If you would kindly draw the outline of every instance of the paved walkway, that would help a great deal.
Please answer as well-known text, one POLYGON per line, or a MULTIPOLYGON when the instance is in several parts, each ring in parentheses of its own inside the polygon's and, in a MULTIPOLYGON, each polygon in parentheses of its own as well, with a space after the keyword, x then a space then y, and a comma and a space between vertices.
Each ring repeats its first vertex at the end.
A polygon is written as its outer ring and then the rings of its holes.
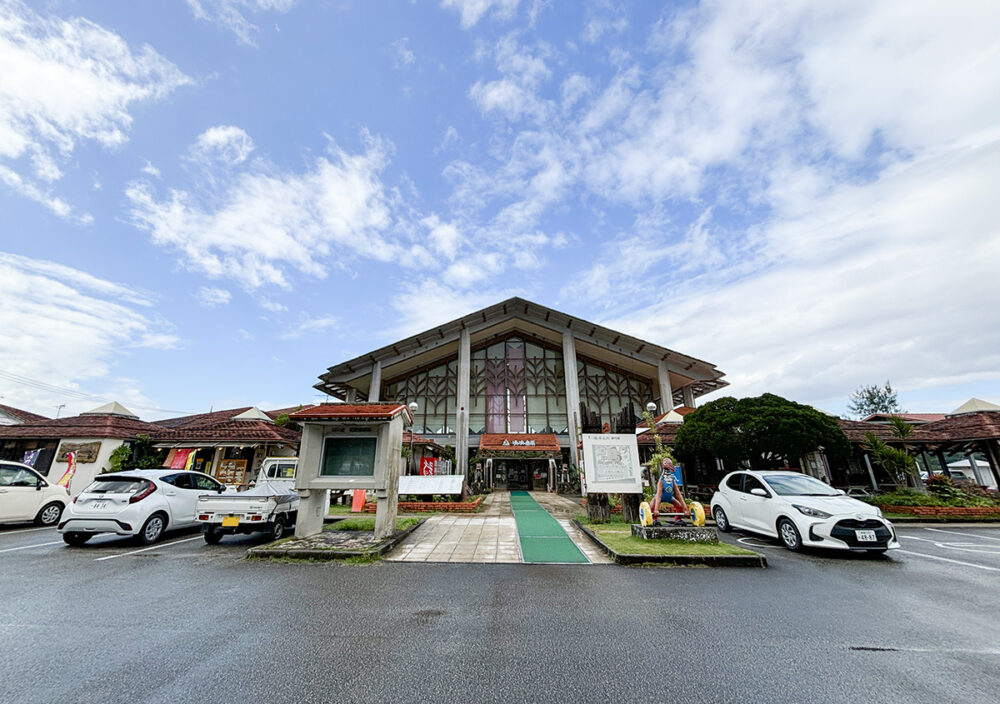
MULTIPOLYGON (((496 492, 487 496, 479 513, 473 514, 441 514, 432 516, 385 557, 390 561, 497 563, 521 563, 522 559, 515 521, 510 505, 510 495, 506 492, 496 492)), ((545 492, 530 492, 531 496, 555 518, 592 564, 607 564, 612 562, 593 546, 587 538, 570 523, 573 514, 582 512, 581 507, 568 499, 545 492)))

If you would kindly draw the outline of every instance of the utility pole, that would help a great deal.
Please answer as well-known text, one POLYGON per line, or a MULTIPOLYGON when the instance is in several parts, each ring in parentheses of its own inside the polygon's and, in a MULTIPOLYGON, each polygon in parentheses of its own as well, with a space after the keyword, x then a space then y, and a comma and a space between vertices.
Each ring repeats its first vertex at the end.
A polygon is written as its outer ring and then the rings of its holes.
POLYGON ((58 419, 60 416, 61 410, 66 407, 66 404, 59 404, 57 407, 57 414, 56 418, 58 419))

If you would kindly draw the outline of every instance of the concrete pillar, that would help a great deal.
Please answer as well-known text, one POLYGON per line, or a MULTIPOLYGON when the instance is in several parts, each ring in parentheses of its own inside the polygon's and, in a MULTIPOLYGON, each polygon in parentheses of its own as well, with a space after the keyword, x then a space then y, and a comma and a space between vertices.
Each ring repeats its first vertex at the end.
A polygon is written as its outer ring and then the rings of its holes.
POLYGON ((659 391, 661 400, 660 406, 657 410, 657 416, 670 411, 674 408, 673 397, 673 391, 670 380, 667 365, 663 359, 658 363, 657 374, 659 391))
POLYGON ((989 464, 990 468, 998 487, 1000 487, 1000 445, 995 441, 986 440, 982 442, 982 448, 989 464))
POLYGON ((381 361, 377 360, 372 365, 371 379, 368 397, 368 402, 376 402, 380 400, 380 392, 382 373, 381 361))
POLYGON ((458 474, 468 476, 469 422, 470 394, 471 362, 471 340, 469 330, 464 327, 460 334, 459 345, 455 432, 456 430, 456 470, 458 474))
POLYGON ((877 483, 869 455, 868 453, 864 453, 864 460, 873 488, 877 491, 880 489, 877 483))
POLYGON ((304 423, 300 445, 299 461, 296 473, 296 487, 300 500, 295 529, 295 537, 302 538, 318 535, 323 530, 323 520, 329 509, 329 491, 307 488, 310 481, 318 477, 322 458, 323 426, 316 424, 304 423))
POLYGON ((376 467, 384 466, 386 474, 386 489, 375 491, 376 511, 374 536, 376 540, 382 540, 392 536, 395 532, 398 507, 398 488, 402 459, 401 455, 403 420, 402 416, 398 416, 389 423, 379 425, 376 458, 376 467))
POLYGON ((976 484, 980 486, 984 485, 975 455, 975 451, 971 450, 965 453, 970 464, 970 468, 973 474, 976 484))
POLYGON ((572 465, 580 466, 578 446, 579 438, 578 431, 580 402, 579 397, 579 386, 575 345, 575 339, 571 331, 565 330, 563 334, 563 354, 567 410, 569 425, 570 459, 572 465))
POLYGON ((936 453, 941 469, 941 471, 945 476, 949 477, 951 476, 950 469, 949 469, 944 455, 942 451, 938 450, 936 453))
POLYGON ((345 402, 351 404, 356 403, 357 399, 357 389, 352 387, 347 390, 345 402))
POLYGON ((683 401, 684 405, 693 408, 695 407, 695 401, 694 388, 691 384, 682 388, 683 401))

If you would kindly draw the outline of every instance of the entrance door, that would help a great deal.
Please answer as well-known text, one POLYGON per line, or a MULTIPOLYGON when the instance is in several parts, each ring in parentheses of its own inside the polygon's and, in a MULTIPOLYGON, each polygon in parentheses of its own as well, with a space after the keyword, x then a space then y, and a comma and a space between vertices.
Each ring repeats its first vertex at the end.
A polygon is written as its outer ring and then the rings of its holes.
POLYGON ((510 460, 506 462, 508 470, 508 488, 512 490, 529 490, 533 488, 532 483, 532 476, 530 463, 525 461, 512 461, 510 460))

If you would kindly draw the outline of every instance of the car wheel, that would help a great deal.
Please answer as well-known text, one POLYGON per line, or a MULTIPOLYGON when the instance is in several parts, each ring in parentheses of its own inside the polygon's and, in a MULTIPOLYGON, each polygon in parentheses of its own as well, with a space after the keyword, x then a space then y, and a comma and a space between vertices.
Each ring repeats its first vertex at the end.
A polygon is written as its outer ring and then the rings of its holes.
POLYGON ((91 534, 76 532, 68 532, 63 534, 63 539, 66 544, 75 547, 80 547, 90 540, 92 536, 91 534))
POLYGON ((285 523, 283 518, 280 517, 275 519, 272 525, 271 534, 272 540, 278 540, 283 537, 285 529, 285 523))
POLYGON ((166 526, 165 516, 161 513, 155 513, 149 517, 143 525, 137 537, 142 544, 152 544, 158 541, 162 536, 166 526))
POLYGON ((732 530, 732 527, 724 510, 719 507, 715 507, 712 511, 712 515, 716 523, 717 529, 722 532, 728 532, 732 530))
POLYGON ((40 510, 35 519, 35 524, 43 526, 48 526, 55 525, 59 520, 63 511, 63 505, 59 502, 53 502, 46 505, 40 510))
POLYGON ((802 547, 802 541, 798 530, 794 524, 790 519, 785 518, 780 520, 777 527, 780 538, 785 547, 792 551, 799 551, 802 547))
POLYGON ((205 542, 210 545, 215 545, 220 542, 224 534, 219 528, 212 526, 208 526, 204 535, 205 542))

